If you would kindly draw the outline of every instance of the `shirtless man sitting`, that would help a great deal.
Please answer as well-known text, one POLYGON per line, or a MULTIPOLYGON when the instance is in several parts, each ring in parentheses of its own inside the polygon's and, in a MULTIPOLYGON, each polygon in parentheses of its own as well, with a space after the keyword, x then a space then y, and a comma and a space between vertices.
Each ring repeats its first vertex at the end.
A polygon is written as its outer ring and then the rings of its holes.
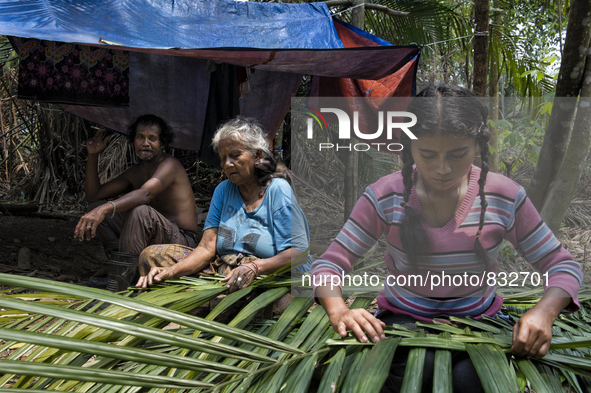
POLYGON ((104 130, 99 130, 95 136, 87 141, 88 159, 85 182, 86 201, 93 203, 89 206, 90 211, 81 218, 76 227, 74 235, 79 241, 88 240, 96 236, 102 241, 108 256, 111 250, 139 255, 146 246, 154 244, 180 244, 190 247, 196 247, 199 241, 194 196, 187 174, 179 160, 164 152, 175 136, 162 118, 154 115, 143 115, 136 119, 128 128, 129 141, 133 144, 139 162, 128 169, 114 179, 104 184, 100 184, 98 169, 98 157, 108 144, 110 137, 104 137, 104 130))

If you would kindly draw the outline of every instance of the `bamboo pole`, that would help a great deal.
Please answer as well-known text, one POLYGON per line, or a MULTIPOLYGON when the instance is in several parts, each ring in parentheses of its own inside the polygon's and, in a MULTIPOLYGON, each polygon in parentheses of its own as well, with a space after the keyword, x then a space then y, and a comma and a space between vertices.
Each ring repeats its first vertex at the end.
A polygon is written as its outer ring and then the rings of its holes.
MULTIPOLYGON (((31 135, 29 135, 19 143, 11 153, 10 155, 0 162, 0 165, 4 164, 7 160, 11 159, 11 157, 16 153, 14 152, 18 152, 18 149, 21 147, 31 139, 31 135)), ((12 139, 11 141, 11 147, 12 145, 12 139)), ((21 159, 22 161, 22 157, 21 155, 21 159)))
POLYGON ((74 178, 77 184, 78 180, 79 157, 79 127, 80 121, 78 117, 75 118, 74 137, 75 159, 74 178))
POLYGON ((48 190, 48 186, 50 178, 50 171, 49 166, 46 166, 45 171, 45 175, 43 179, 43 184, 41 193, 39 201, 40 206, 41 205, 43 204, 45 200, 45 196, 48 190))
MULTIPOLYGON (((22 166, 26 174, 29 174, 29 171, 28 166, 21 153, 20 150, 17 149, 16 151, 19 157, 22 164, 22 166)), ((27 139, 30 140, 30 134, 29 137, 25 138, 27 141, 27 139)), ((20 144, 23 145, 25 141, 22 141, 24 142, 20 144)))
MULTIPOLYGON (((8 181, 8 189, 11 190, 12 180, 13 164, 14 146, 13 141, 14 135, 12 135, 8 138, 9 142, 9 149, 7 158, 8 162, 7 161, 8 181)), ((16 106, 13 100, 11 104, 12 110, 12 119, 15 127, 19 125, 17 120, 18 116, 16 114, 16 106)))
MULTIPOLYGON (((358 185, 359 163, 359 153, 353 149, 346 154, 345 164, 346 170, 344 182, 345 182, 345 198, 344 221, 345 223, 347 221, 359 196, 357 190, 358 185)), ((351 24, 361 29, 364 29, 365 15, 365 11, 364 0, 354 0, 354 8, 352 12, 351 24)), ((354 138, 352 141, 353 145, 357 140, 354 138)))
MULTIPOLYGON (((3 139, 3 145, 4 157, 7 158, 8 156, 6 133, 3 133, 2 137, 3 139)), ((0 129, 4 130, 5 126, 4 125, 4 118, 1 106, 0 107, 0 129)), ((5 168, 6 178, 8 181, 8 170, 7 166, 5 168)))

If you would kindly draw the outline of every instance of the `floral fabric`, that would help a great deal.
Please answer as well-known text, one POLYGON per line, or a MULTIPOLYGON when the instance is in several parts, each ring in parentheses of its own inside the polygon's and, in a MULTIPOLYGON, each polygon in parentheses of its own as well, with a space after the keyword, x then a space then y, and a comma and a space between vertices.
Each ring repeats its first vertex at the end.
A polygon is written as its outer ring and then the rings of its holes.
POLYGON ((17 50, 20 59, 19 68, 18 93, 19 98, 40 101, 111 106, 127 106, 129 102, 129 52, 123 50, 94 47, 69 43, 21 38, 13 38, 13 45, 17 50))

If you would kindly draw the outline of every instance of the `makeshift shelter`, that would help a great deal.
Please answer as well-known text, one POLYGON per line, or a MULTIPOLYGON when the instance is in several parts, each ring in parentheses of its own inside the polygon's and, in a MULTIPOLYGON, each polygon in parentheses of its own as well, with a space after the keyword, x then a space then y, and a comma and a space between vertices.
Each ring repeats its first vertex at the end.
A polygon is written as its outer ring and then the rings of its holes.
POLYGON ((26 98, 60 103, 66 111, 125 134, 127 124, 140 114, 153 113, 166 119, 178 135, 173 147, 197 151, 202 159, 214 163, 216 158, 207 147, 218 122, 239 114, 255 117, 274 135, 289 109, 291 98, 299 87, 303 74, 314 75, 312 94, 335 96, 409 96, 413 93, 419 50, 417 46, 394 46, 368 33, 333 18, 325 3, 295 4, 240 2, 225 0, 104 0, 86 1, 56 0, 49 2, 42 0, 0 1, 0 34, 8 35, 20 55, 19 96, 26 98))

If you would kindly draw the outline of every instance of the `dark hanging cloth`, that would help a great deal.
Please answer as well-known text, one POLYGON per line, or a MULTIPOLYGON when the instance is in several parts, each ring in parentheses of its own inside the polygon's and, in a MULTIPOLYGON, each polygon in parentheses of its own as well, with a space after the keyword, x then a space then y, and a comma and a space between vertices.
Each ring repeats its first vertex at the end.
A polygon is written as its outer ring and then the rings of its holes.
POLYGON ((87 45, 23 38, 11 37, 11 42, 18 52, 20 60, 19 64, 18 97, 22 99, 59 103, 70 103, 78 105, 115 106, 127 106, 129 102, 129 52, 122 50, 92 47, 87 45))
POLYGON ((162 117, 174 131, 175 139, 171 147, 199 152, 207 103, 207 93, 209 89, 210 73, 206 71, 207 60, 188 57, 159 55, 136 52, 130 52, 130 100, 129 106, 123 107, 108 107, 100 106, 61 104, 62 108, 68 112, 123 134, 127 134, 127 127, 136 117, 149 113, 162 117))
POLYGON ((209 62, 208 67, 212 72, 210 78, 208 99, 204 126, 199 154, 200 159, 209 164, 219 166, 220 162, 218 154, 214 152, 211 146, 211 141, 214 134, 220 124, 240 114, 239 99, 239 87, 237 67, 229 64, 209 62))

